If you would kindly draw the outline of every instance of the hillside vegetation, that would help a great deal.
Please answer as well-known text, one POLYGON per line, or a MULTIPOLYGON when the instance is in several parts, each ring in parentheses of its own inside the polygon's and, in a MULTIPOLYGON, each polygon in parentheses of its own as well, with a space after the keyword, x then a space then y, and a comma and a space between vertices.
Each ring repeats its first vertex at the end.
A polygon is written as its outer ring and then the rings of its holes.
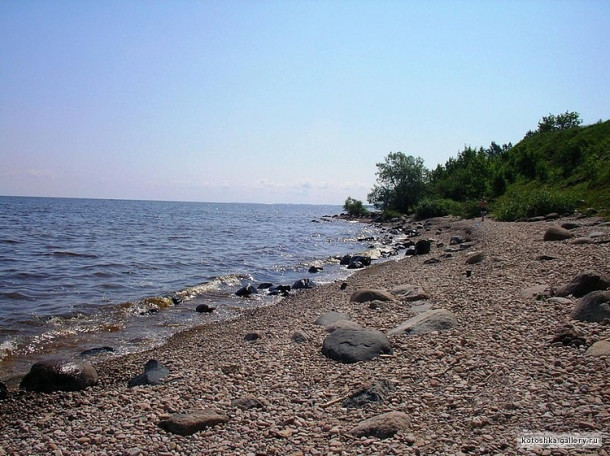
POLYGON ((467 146, 458 155, 432 170, 425 169, 422 158, 415 158, 399 152, 389 154, 383 163, 377 163, 377 182, 368 197, 368 201, 388 213, 413 213, 420 218, 452 214, 470 217, 478 214, 478 202, 482 197, 487 199, 492 216, 499 220, 514 220, 557 212, 563 213, 578 210, 610 217, 610 120, 582 127, 579 113, 567 112, 562 114, 543 117, 535 131, 529 131, 517 145, 492 143, 488 148, 467 146))

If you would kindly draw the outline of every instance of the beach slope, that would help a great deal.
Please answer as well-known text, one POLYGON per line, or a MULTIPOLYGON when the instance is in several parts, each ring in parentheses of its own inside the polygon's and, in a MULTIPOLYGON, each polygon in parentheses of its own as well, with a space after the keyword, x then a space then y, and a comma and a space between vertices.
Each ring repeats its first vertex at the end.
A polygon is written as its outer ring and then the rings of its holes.
POLYGON ((567 220, 510 223, 436 219, 422 237, 434 239, 430 253, 373 265, 351 276, 343 287, 336 283, 301 291, 273 305, 249 311, 236 320, 212 324, 177 335, 157 350, 94 363, 100 383, 83 391, 45 394, 13 391, 0 404, 0 454, 113 455, 216 455, 557 454, 608 454, 603 448, 535 449, 522 447, 520 438, 528 433, 601 436, 607 446, 610 442, 610 407, 609 358, 586 351, 596 342, 610 339, 609 321, 583 322, 569 317, 580 298, 551 296, 585 270, 610 276, 610 226, 597 219, 576 219, 570 240, 543 241, 546 230, 567 220), (357 332, 357 327, 376 329, 388 337, 393 351, 366 361, 345 364, 328 358, 322 353, 323 342, 332 330, 357 332), (128 381, 142 373, 146 361, 155 359, 170 371, 158 384, 128 388, 128 381), (348 314, 352 323, 339 322, 329 326, 313 323, 329 310, 348 314), (448 318, 435 327, 433 311, 426 327, 404 322, 434 310, 448 318), (359 289, 379 292, 359 295, 363 299, 351 300, 359 289), (359 392, 364 400, 344 401, 359 392), (451 236, 460 236, 462 244, 451 243, 451 236))

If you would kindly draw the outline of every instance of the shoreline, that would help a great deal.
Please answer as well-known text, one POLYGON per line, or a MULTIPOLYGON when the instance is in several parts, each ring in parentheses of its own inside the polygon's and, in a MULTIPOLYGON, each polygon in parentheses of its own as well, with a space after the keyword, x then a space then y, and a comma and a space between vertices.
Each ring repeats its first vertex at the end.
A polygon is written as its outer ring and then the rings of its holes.
MULTIPOLYGON (((541 241, 545 229, 560 222, 502 223, 489 220, 475 227, 475 220, 459 221, 437 219, 428 235, 448 246, 450 235, 466 234, 472 238, 472 247, 441 259, 442 248, 434 247, 430 254, 377 263, 348 277, 345 291, 336 283, 300 291, 272 305, 248 310, 234 320, 205 325, 172 336, 161 348, 93 363, 99 374, 99 384, 82 392, 45 394, 11 391, 8 398, 0 402, 0 454, 45 454, 49 448, 57 454, 308 454, 463 454, 537 454, 517 446, 517 437, 525 431, 602 434, 608 443, 610 389, 607 374, 610 358, 585 356, 585 347, 556 347, 549 342, 567 323, 590 343, 610 337, 610 326, 571 320, 568 314, 576 301, 554 303, 523 296, 523 289, 539 285, 561 286, 586 269, 609 275, 610 244, 577 244, 541 241), (368 304, 350 302, 350 295, 359 288, 386 290, 405 284, 420 285, 430 292, 429 307, 451 310, 458 320, 453 329, 418 335, 391 337, 394 354, 368 361, 345 365, 327 358, 319 352, 328 330, 312 323, 323 313, 333 310, 348 313, 357 324, 386 332, 416 314, 412 306, 396 299, 371 310, 368 304), (193 409, 212 409, 227 416, 230 421, 184 437, 161 430, 159 421, 193 409), (391 438, 355 437, 350 430, 364 419, 397 410, 409 417, 406 427, 391 438), (344 409, 338 401, 375 379, 386 379, 397 388, 382 403, 344 409), (154 357, 171 371, 160 385, 128 388, 126 382, 142 372, 143 365, 154 357), (236 399, 257 398, 262 407, 242 410, 235 403, 236 399), (485 253, 483 262, 465 266, 465 258, 475 250, 485 253), (296 330, 307 334, 306 343, 295 343, 291 337, 296 330), (534 259, 542 253, 556 258, 548 263, 534 259), (243 340, 246 334, 256 332, 262 337, 253 341, 243 340), (439 263, 425 263, 435 257, 439 263)), ((609 240, 610 227, 586 225, 576 230, 583 235, 597 229, 609 240)), ((602 449, 577 449, 568 454, 604 454, 602 449)))
MULTIPOLYGON (((37 296, 33 290, 31 301, 8 301, 0 319, 5 323, 0 330, 0 382, 10 383, 27 372, 34 362, 55 357, 81 359, 80 352, 105 347, 112 350, 115 356, 159 346, 172 333, 200 325, 207 320, 230 318, 242 308, 276 299, 268 289, 259 289, 257 295, 247 300, 235 294, 247 284, 272 283, 276 286, 288 287, 301 278, 326 282, 343 277, 344 272, 335 259, 341 254, 355 252, 364 244, 355 240, 369 230, 369 226, 352 224, 333 218, 324 210, 314 210, 315 214, 301 214, 296 222, 288 211, 277 224, 280 233, 285 225, 282 220, 291 220, 294 237, 280 236, 287 246, 273 251, 274 237, 255 238, 249 243, 264 250, 264 258, 257 258, 254 246, 246 253, 239 253, 238 241, 224 240, 218 244, 227 246, 227 251, 220 251, 218 247, 210 247, 202 257, 203 266, 186 260, 179 268, 172 267, 173 256, 161 266, 154 264, 142 267, 146 271, 161 268, 151 282, 137 272, 132 275, 128 255, 114 262, 126 266, 117 279, 104 272, 107 261, 101 248, 86 248, 66 245, 44 254, 40 267, 43 271, 56 260, 55 253, 61 253, 58 259, 65 269, 73 267, 78 278, 74 280, 73 291, 63 285, 61 276, 54 283, 58 289, 67 290, 56 302, 53 294, 37 296), (201 303, 217 307, 213 315, 197 313, 196 309, 201 303), (315 275, 308 272, 307 267, 314 264, 325 268, 315 275), (278 252, 291 248, 295 250, 281 258, 278 252), (78 267, 83 257, 87 267, 78 267), (81 297, 80 288, 90 291, 81 297), (318 241, 313 234, 328 242, 318 241), (333 256, 320 256, 329 251, 333 256), (80 269, 86 271, 80 278, 80 269)), ((13 287, 28 295, 28 284, 17 282, 13 287)), ((244 222, 235 229, 245 235, 252 223, 244 222)), ((40 272, 40 281, 52 281, 53 274, 40 272)), ((180 242, 167 249, 177 248, 176 258, 182 258, 180 242)), ((267 227, 276 223, 270 217, 263 225, 267 227)), ((100 245, 114 245, 111 241, 103 240, 100 245)), ((148 264, 140 251, 141 264, 148 264)), ((54 291, 54 285, 49 284, 47 288, 54 291)), ((25 265, 14 269, 27 270, 25 265)), ((108 258, 116 257, 110 251, 108 258)), ((22 252, 18 257, 27 258, 22 252)))

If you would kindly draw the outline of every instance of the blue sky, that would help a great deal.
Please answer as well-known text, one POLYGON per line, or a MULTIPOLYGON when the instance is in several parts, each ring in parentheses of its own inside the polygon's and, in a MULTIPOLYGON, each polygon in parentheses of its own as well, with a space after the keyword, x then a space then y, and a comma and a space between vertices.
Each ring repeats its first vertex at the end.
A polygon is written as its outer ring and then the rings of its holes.
POLYGON ((393 151, 422 157, 429 169, 457 154, 465 145, 486 146, 492 141, 517 143, 545 114, 578 111, 586 125, 610 118, 610 2, 604 0, 392 1, 289 0, 275 1, 1 1, 0 13, 0 195, 51 196, 234 202, 343 203, 347 196, 365 200, 375 181, 376 164, 393 151))

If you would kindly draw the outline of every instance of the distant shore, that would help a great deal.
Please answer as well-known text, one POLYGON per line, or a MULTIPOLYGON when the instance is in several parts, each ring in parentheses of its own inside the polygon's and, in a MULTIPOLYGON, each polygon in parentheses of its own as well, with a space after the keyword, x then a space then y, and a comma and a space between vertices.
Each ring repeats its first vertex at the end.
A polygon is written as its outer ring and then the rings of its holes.
MULTIPOLYGON (((577 299, 550 302, 523 292, 537 286, 560 287, 585 270, 610 275, 610 243, 543 242, 545 230, 561 221, 518 223, 441 218, 432 220, 420 237, 433 240, 430 253, 372 265, 347 278, 344 286, 338 282, 298 292, 273 305, 249 310, 235 320, 209 324, 173 336, 165 345, 150 351, 94 363, 100 383, 82 392, 33 393, 11 390, 7 399, 0 401, 0 454, 157 454, 296 455, 421 454, 543 454, 518 446, 518 439, 525 431, 600 435, 610 443, 610 393, 607 376, 610 358, 585 355, 587 348, 596 341, 610 339, 610 326, 599 323, 583 323, 568 317, 577 299), (445 309, 455 315, 457 324, 449 329, 416 335, 399 334, 390 337, 393 354, 349 365, 326 358, 320 351, 328 329, 313 322, 328 310, 347 313, 356 324, 386 333, 417 314, 422 308, 445 309), (160 428, 159 423, 175 414, 209 409, 229 420, 188 436, 175 435, 160 428), (388 292, 407 283, 425 288, 429 298, 412 304, 400 299, 372 304, 349 300, 355 290, 370 289, 388 292), (363 420, 396 411, 406 418, 399 431, 388 438, 357 434, 354 430, 363 420), (374 380, 388 381, 394 388, 381 402, 353 408, 342 407, 342 400, 374 380), (161 384, 128 388, 126 382, 141 373, 148 359, 156 359, 170 370, 161 384), (550 341, 568 325, 587 342, 579 347, 558 346, 550 341), (467 245, 462 250, 450 242, 457 235, 467 245), (481 261, 465 264, 474 253, 480 253, 481 261)), ((603 241, 610 239, 610 226, 595 219, 580 219, 574 236, 588 236, 595 230, 603 241)), ((604 449, 565 449, 555 454, 606 454, 604 449)))

